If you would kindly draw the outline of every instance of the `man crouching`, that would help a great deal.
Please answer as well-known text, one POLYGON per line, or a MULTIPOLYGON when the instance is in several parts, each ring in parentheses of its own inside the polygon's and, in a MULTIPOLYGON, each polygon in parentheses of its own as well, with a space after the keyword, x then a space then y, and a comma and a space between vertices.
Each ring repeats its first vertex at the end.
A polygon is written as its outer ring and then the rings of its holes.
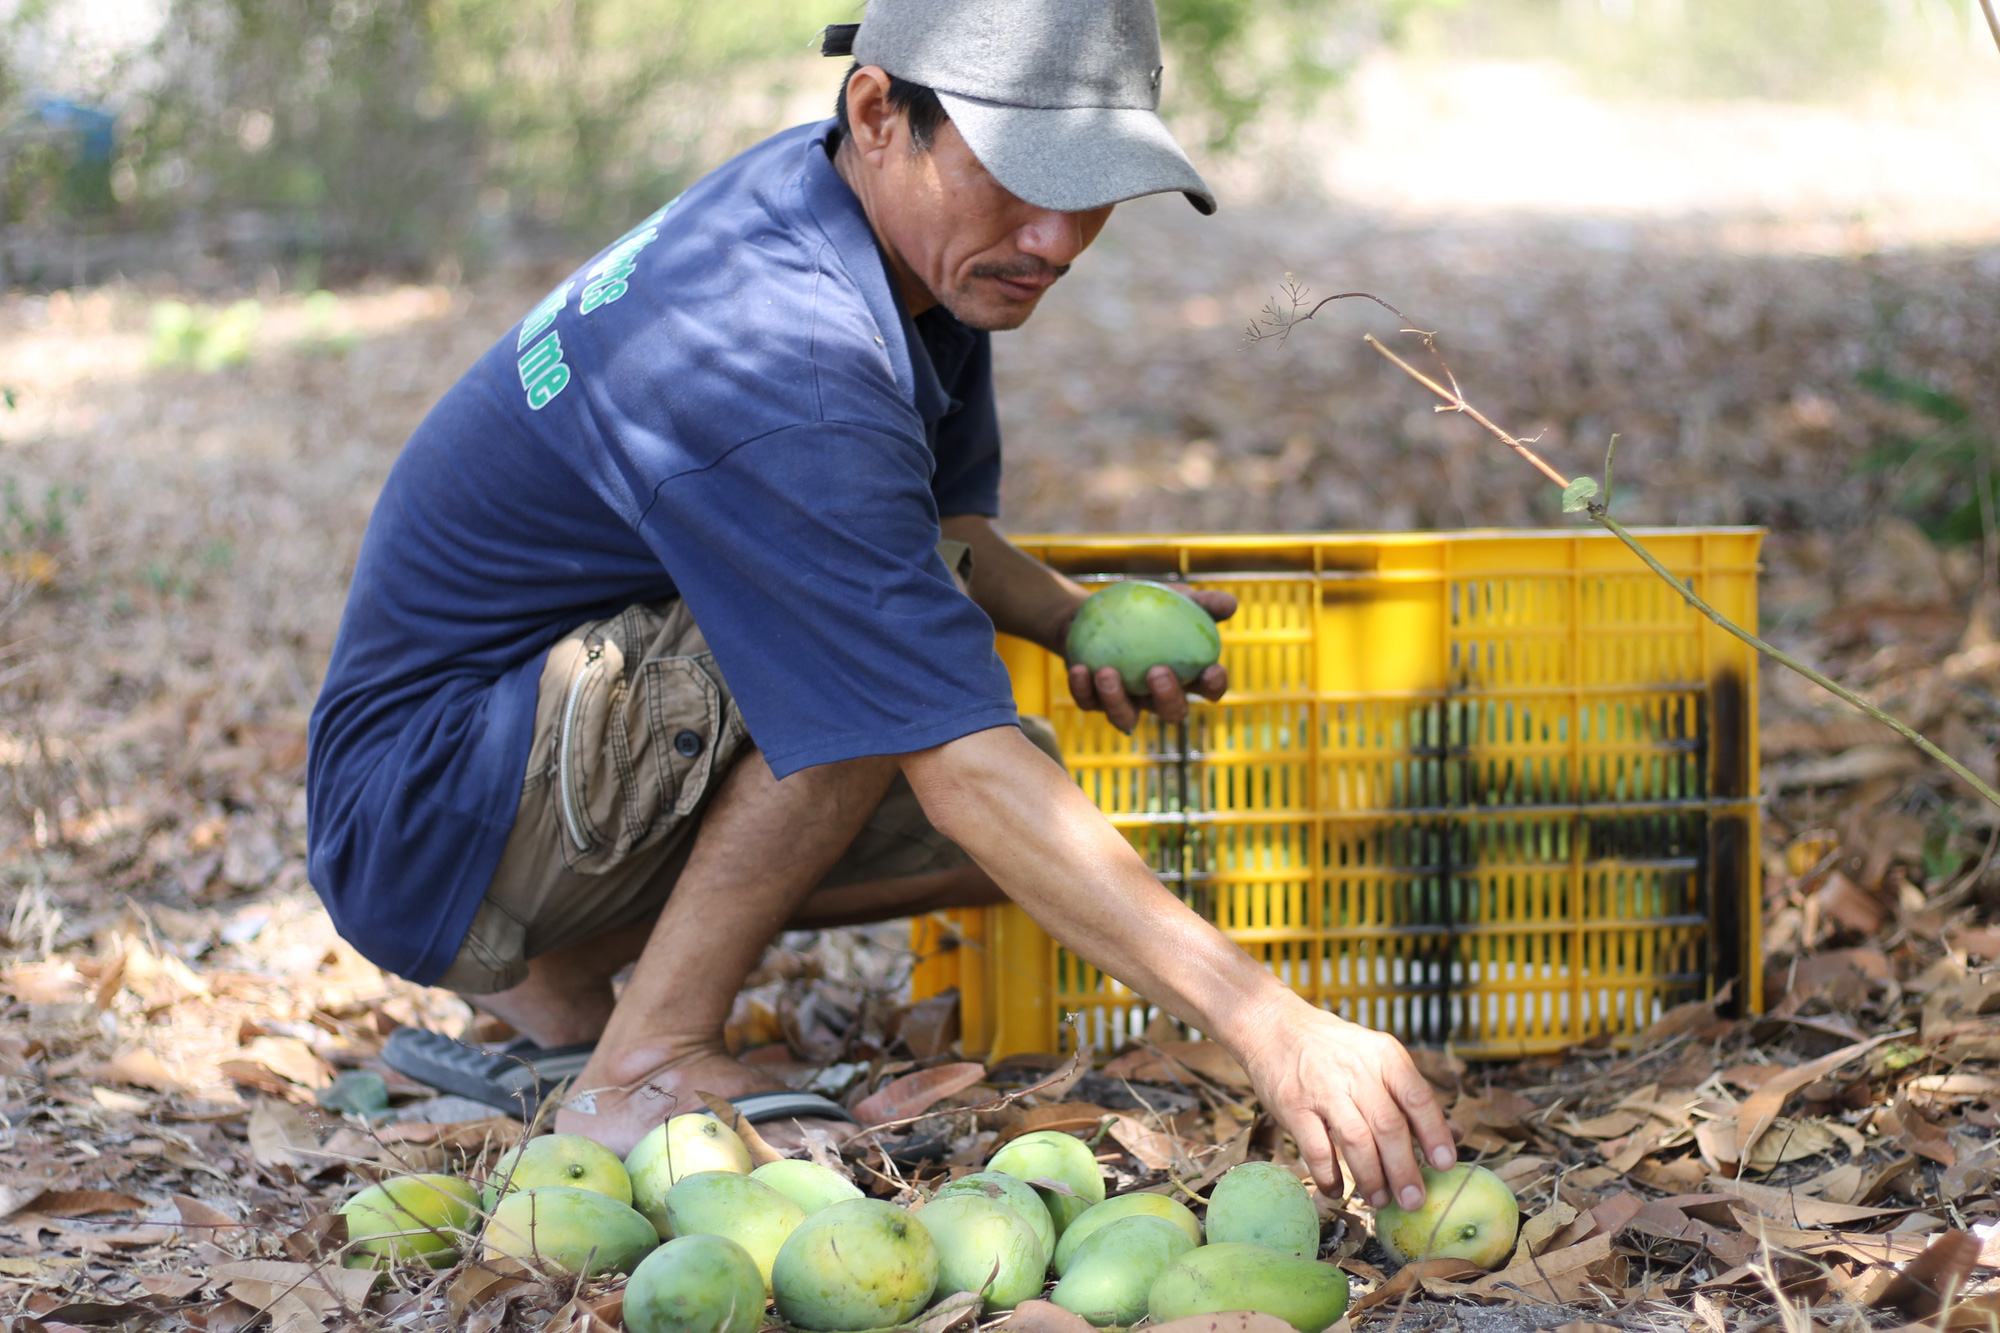
MULTIPOLYGON (((721 1036, 734 996, 774 934, 1013 900, 1067 947, 1235 1052, 1322 1184, 1336 1184, 1338 1149, 1366 1196, 1421 1203, 1418 1150, 1441 1167, 1456 1157, 1436 1102, 1399 1043, 1310 1007, 1170 893, 1016 717, 995 628, 1060 652, 1083 590, 1012 546, 996 527, 1000 458, 989 333, 1019 327, 1126 198, 1181 191, 1205 214, 1213 198, 1157 116, 1160 43, 1150 0, 875 0, 856 34, 836 119, 783 132, 718 169, 563 283, 448 393, 409 441, 372 515, 310 740, 311 876, 343 934, 385 968, 459 992, 524 1035, 517 1061, 412 1032, 391 1056, 437 1086, 533 1095, 569 1057, 578 1088, 555 1122, 622 1151, 701 1090, 737 1099, 781 1141, 844 1114, 730 1058, 721 1036)), ((1138 715, 1116 672, 1070 672, 1075 699, 1129 731, 1138 715)), ((1157 667, 1146 706, 1171 722, 1189 706, 1171 671, 1157 667)), ((1214 667, 1192 689, 1214 700, 1228 684, 1214 667)), ((1203 604, 1220 620, 1234 599, 1210 593, 1203 604)))

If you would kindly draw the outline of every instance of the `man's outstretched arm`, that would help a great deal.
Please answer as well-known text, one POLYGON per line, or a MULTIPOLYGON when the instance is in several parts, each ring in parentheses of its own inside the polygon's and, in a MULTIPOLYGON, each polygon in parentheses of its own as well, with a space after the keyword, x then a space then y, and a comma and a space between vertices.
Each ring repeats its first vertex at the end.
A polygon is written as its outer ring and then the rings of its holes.
POLYGON ((1339 1187, 1335 1150, 1345 1157, 1361 1194, 1379 1207, 1395 1197, 1412 1209, 1424 1200, 1417 1151, 1442 1170, 1456 1159, 1453 1140, 1436 1098, 1399 1042, 1315 1009, 1160 885, 1142 859, 1073 782, 1013 727, 979 732, 902 758, 903 769, 934 826, 969 853, 1006 894, 1064 945, 1181 1020, 1221 1041, 1246 1066, 1266 1109, 1293 1135, 1314 1178, 1328 1191, 1339 1187))

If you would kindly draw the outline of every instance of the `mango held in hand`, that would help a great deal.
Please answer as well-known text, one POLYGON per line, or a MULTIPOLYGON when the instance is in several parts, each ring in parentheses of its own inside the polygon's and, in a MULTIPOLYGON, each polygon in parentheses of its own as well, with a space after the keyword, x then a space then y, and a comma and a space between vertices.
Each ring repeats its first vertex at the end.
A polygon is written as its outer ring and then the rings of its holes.
POLYGON ((679 1179, 702 1172, 724 1171, 747 1176, 753 1163, 747 1147, 733 1129, 715 1117, 697 1112, 676 1116, 645 1134, 624 1161, 633 1188, 632 1206, 653 1222, 661 1239, 671 1235, 661 1208, 665 1195, 679 1179))
POLYGON ((1224 1175, 1212 1190, 1207 1212, 1207 1233, 1211 1243, 1253 1243, 1298 1258, 1317 1258, 1320 1239, 1320 1220, 1311 1199, 1298 1177, 1270 1162, 1254 1161, 1237 1166, 1224 1175))
POLYGON ((1030 1183, 1043 1178, 1068 1187, 1070 1194, 1036 1185, 1036 1191, 1048 1209, 1057 1239, 1088 1208, 1105 1200, 1104 1182, 1093 1152, 1079 1139, 1065 1132, 1044 1130, 1024 1134, 1010 1141, 988 1161, 988 1171, 999 1172, 1030 1183))
POLYGON ((1157 1279, 1175 1260, 1195 1249, 1195 1243, 1175 1221, 1153 1215, 1130 1215, 1094 1230, 1071 1256, 1068 1271, 1050 1295, 1050 1301, 1100 1327, 1130 1325, 1148 1313, 1150 1293, 1157 1279))
POLYGON ((443 1174, 421 1174, 389 1178, 362 1190, 338 1210, 346 1220, 350 1240, 356 1243, 345 1263, 350 1267, 378 1266, 389 1262, 415 1260, 446 1268, 458 1258, 465 1237, 475 1225, 479 1204, 478 1191, 468 1182, 443 1174))
POLYGON ((1122 1219, 1138 1216, 1153 1216, 1173 1222, 1187 1235, 1191 1247, 1201 1243, 1203 1236, 1201 1224, 1186 1206, 1163 1194, 1135 1193, 1111 1198, 1086 1210, 1064 1232, 1054 1254, 1053 1267, 1058 1277, 1065 1275, 1079 1247, 1099 1229, 1122 1219))
POLYGON ((832 1204, 864 1196, 861 1190, 845 1176, 821 1164, 801 1159, 782 1159, 758 1167, 750 1173, 750 1178, 769 1186, 793 1201, 809 1216, 832 1204))
POLYGON ((1048 1255, 1030 1224, 1020 1213, 1006 1204, 975 1193, 961 1192, 934 1198, 918 1215, 938 1251, 938 1278, 933 1300, 962 1291, 983 1293, 983 1312, 1006 1311, 1041 1294, 1048 1255))
POLYGON ((1074 616, 1067 643, 1068 658, 1096 671, 1108 666, 1118 669, 1128 695, 1146 696, 1152 692, 1145 675, 1153 666, 1167 666, 1184 685, 1191 682, 1220 658, 1221 640, 1214 619, 1193 600, 1165 585, 1141 580, 1126 580, 1106 586, 1085 600, 1074 616))
POLYGON ((922 1222, 885 1201, 864 1198, 835 1204, 805 1219, 780 1249, 771 1275, 777 1311, 782 1318, 814 1333, 858 1333, 904 1323, 928 1305, 938 1278, 938 1252, 922 1222))
POLYGON ((754 1260, 742 1247, 724 1237, 704 1234, 679 1237, 658 1247, 637 1265, 624 1291, 623 1320, 630 1333, 756 1333, 763 1321, 767 1290, 754 1260))
POLYGON ((769 1288, 773 1263, 782 1244, 808 1216, 800 1206, 770 1186, 750 1177, 729 1172, 703 1172, 682 1178, 666 1193, 661 1209, 672 1237, 706 1234, 723 1236, 737 1243, 753 1258, 765 1287, 769 1288))
POLYGON ((1392 1205, 1375 1211, 1377 1237, 1398 1262, 1437 1258, 1461 1259, 1491 1270, 1501 1267, 1514 1251, 1519 1220, 1517 1200, 1508 1186, 1488 1169, 1464 1163, 1443 1172, 1421 1168, 1427 1196, 1424 1207, 1413 1213, 1392 1205))
POLYGON ((598 1193, 569 1187, 553 1186, 507 1194, 492 1212, 484 1235, 483 1256, 489 1262, 498 1257, 516 1258, 534 1268, 590 1277, 612 1271, 629 1275, 644 1256, 656 1248, 660 1240, 649 1221, 634 1210, 598 1193))
POLYGON ((488 1176, 483 1194, 484 1207, 491 1211, 504 1193, 549 1186, 564 1186, 597 1192, 628 1206, 633 1202, 630 1177, 619 1158, 594 1140, 574 1134, 551 1134, 529 1140, 504 1154, 488 1176))
POLYGON ((941 1187, 936 1196, 940 1198, 959 1193, 974 1194, 1014 1208, 1031 1226, 1042 1246, 1044 1256, 1043 1267, 1047 1267, 1049 1257, 1056 1247, 1056 1232, 1049 1209, 1036 1189, 1018 1178, 998 1171, 989 1170, 962 1177, 941 1187))
POLYGON ((1348 1282, 1345 1273, 1333 1265, 1282 1254, 1264 1247, 1241 1243, 1222 1243, 1193 1250, 1168 1266, 1154 1283, 1149 1298, 1149 1314, 1156 1324, 1197 1315, 1235 1311, 1260 1312, 1285 1320, 1302 1333, 1321 1333, 1340 1318, 1348 1304, 1348 1282))

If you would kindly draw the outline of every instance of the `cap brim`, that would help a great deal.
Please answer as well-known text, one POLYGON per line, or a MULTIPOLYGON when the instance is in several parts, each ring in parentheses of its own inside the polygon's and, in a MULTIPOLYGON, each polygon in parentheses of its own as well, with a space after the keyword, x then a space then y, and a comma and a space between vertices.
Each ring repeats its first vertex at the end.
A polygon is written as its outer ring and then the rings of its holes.
POLYGON ((940 91, 937 96, 980 163, 1009 191, 1033 205, 1063 212, 1085 211, 1148 195, 1179 191, 1204 215, 1215 212, 1215 198, 1156 112, 1143 109, 1103 108, 1029 108, 1001 104, 940 91))

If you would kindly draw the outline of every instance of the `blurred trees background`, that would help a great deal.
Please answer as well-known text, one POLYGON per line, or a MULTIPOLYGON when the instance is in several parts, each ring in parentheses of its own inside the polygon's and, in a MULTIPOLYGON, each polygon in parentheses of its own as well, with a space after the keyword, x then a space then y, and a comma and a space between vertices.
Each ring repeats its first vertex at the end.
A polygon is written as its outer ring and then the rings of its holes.
MULTIPOLYGON (((158 0, 157 31, 109 59, 90 59, 106 34, 72 21, 82 0, 32 0, 15 8, 0 39, 0 120, 13 122, 0 146, 0 223, 49 229, 80 221, 125 229, 209 225, 276 228, 293 256, 352 266, 413 267, 460 254, 474 259, 509 235, 589 236, 617 230, 722 158, 791 119, 799 89, 825 83, 812 43, 824 23, 852 19, 858 5, 770 0, 158 0), (59 77, 68 103, 116 111, 117 153, 76 180, 74 151, 38 110, 37 87, 59 77)), ((1327 86, 1363 41, 1418 0, 1395 0, 1386 6, 1307 0, 1164 0, 1161 10, 1182 114, 1199 138, 1225 145, 1276 91, 1305 94, 1327 86)))
MULTIPOLYGON (((718 160, 800 114, 800 90, 825 87, 811 44, 821 24, 855 18, 856 0, 15 0, 0 0, 0 224, 25 234, 222 232, 308 269, 421 268, 447 259, 475 262, 527 237, 582 241, 618 230, 718 160), (107 112, 117 121, 96 123, 100 153, 81 153, 84 119, 107 112)), ((1910 33, 1975 23, 1972 0, 1159 0, 1168 53, 1167 108, 1191 142, 1226 153, 1262 111, 1303 109, 1381 42, 1494 54, 1564 49, 1603 83, 1672 95, 1834 96, 1897 55, 1910 33)))

